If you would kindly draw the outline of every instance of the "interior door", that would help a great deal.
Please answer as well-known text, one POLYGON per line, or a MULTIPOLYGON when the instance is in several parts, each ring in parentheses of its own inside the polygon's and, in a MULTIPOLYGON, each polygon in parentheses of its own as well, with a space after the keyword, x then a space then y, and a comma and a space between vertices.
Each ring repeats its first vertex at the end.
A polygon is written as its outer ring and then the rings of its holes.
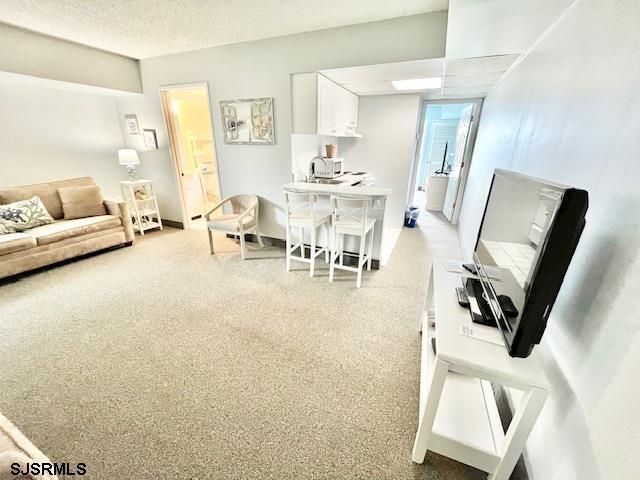
POLYGON ((458 126, 456 138, 456 147, 451 171, 449 175, 449 180, 444 203, 443 212, 445 216, 450 222, 454 223, 454 214, 460 185, 461 173, 463 165, 464 157, 470 133, 473 117, 474 105, 470 105, 462 110, 461 117, 458 126))

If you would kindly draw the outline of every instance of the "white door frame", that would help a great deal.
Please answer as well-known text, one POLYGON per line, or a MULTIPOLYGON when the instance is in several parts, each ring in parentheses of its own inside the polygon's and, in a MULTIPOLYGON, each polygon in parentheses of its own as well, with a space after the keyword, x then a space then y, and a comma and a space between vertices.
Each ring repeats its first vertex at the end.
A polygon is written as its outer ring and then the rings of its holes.
POLYGON ((414 156, 409 177, 409 185, 407 199, 407 204, 412 205, 414 201, 414 197, 418 171, 422 155, 422 140, 424 132, 426 114, 424 114, 428 105, 459 104, 469 103, 475 105, 471 128, 470 135, 464 157, 459 186, 458 196, 453 218, 456 224, 468 173, 468 170, 472 155, 478 123, 484 98, 473 98, 446 99, 440 100, 423 98, 419 109, 418 130, 416 134, 416 146, 414 152, 414 156))
POLYGON ((176 155, 174 151, 174 147, 179 147, 179 140, 172 138, 172 130, 168 115, 171 111, 171 105, 167 103, 166 93, 171 91, 182 90, 188 90, 196 88, 204 88, 206 95, 209 109, 211 132, 216 163, 218 190, 222 199, 223 198, 221 186, 218 150, 213 120, 213 112, 209 90, 208 81, 198 82, 162 85, 159 88, 161 106, 169 143, 169 148, 175 180, 178 188, 181 212, 183 221, 183 228, 186 230, 190 229, 190 219, 187 211, 185 195, 178 163, 180 160, 176 155))

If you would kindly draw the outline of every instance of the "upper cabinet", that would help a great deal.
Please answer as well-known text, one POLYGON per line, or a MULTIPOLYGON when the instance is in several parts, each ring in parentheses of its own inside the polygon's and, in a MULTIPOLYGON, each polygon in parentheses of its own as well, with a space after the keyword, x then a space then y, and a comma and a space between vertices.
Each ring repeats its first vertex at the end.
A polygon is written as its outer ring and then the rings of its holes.
POLYGON ((356 133, 358 114, 358 96, 320 74, 313 72, 292 75, 292 94, 293 134, 315 134, 340 137, 362 137, 356 133))

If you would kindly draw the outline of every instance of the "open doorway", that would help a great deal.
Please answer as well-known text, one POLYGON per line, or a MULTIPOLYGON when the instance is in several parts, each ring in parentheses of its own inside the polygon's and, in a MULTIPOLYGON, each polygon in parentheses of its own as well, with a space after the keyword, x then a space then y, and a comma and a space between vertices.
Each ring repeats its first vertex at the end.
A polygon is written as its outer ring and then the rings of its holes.
POLYGON ((459 100, 426 100, 422 103, 419 133, 414 170, 410 186, 412 194, 411 202, 417 206, 431 211, 442 212, 451 223, 457 223, 458 216, 475 137, 481 104, 481 99, 459 100))
POLYGON ((161 87, 161 98, 178 185, 180 193, 185 228, 205 228, 204 214, 220 201, 221 193, 215 144, 207 85, 203 83, 168 87, 161 87))

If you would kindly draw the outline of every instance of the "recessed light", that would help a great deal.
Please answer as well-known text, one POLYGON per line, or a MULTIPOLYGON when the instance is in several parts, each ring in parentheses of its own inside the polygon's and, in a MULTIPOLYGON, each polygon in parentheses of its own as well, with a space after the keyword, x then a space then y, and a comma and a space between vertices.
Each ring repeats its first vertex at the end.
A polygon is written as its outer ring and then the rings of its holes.
POLYGON ((429 78, 423 78, 400 80, 395 80, 391 81, 391 82, 396 90, 412 90, 435 89, 441 88, 442 82, 441 77, 433 77, 429 78))

